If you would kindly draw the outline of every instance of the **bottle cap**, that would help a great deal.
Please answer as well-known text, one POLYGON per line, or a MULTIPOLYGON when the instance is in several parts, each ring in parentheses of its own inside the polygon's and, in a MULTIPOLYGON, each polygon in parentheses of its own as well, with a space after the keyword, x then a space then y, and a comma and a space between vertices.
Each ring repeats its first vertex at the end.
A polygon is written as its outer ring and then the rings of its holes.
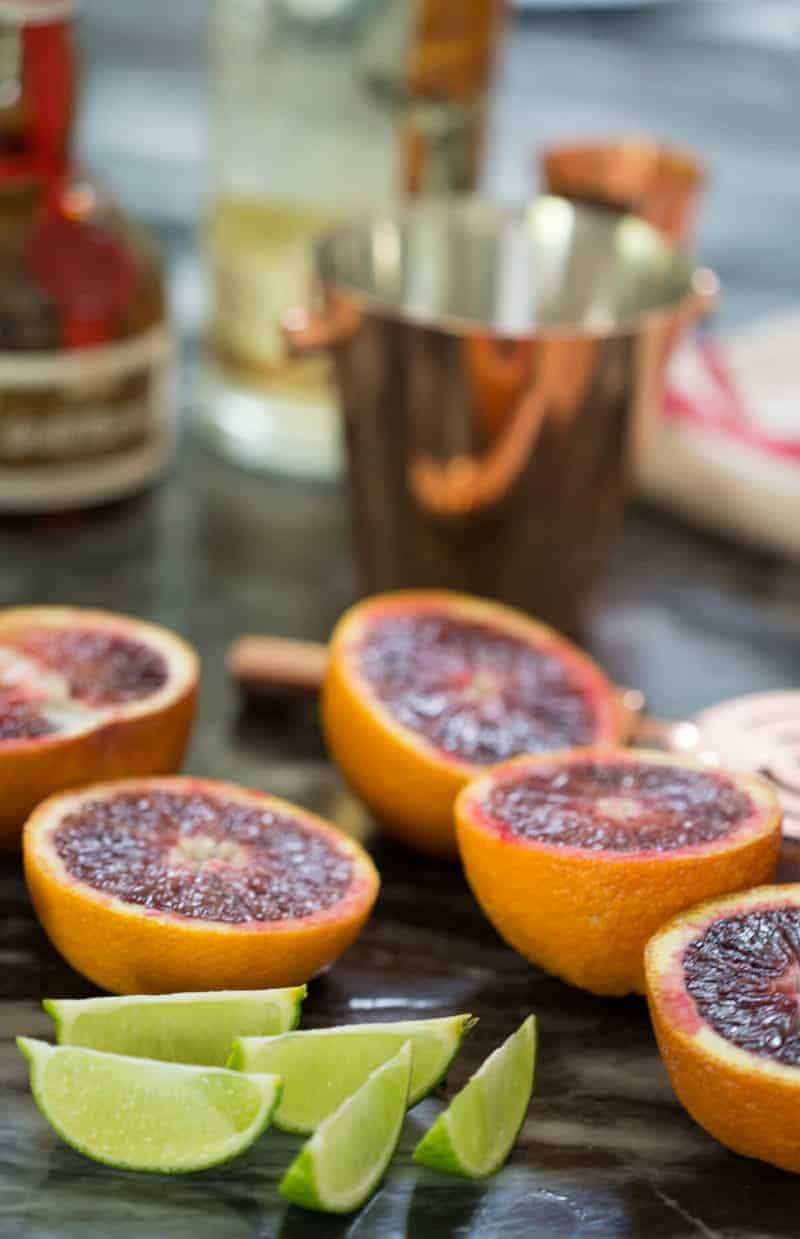
POLYGON ((66 20, 74 14, 78 6, 78 0, 0 0, 0 21, 23 26, 49 24, 66 20))

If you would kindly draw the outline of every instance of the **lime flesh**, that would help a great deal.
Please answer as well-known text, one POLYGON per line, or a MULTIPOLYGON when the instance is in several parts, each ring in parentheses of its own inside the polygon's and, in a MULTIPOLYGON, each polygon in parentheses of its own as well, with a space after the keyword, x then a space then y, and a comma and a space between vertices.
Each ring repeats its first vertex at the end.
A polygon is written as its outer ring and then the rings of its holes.
POLYGON ((413 1063, 408 1105, 414 1105, 425 1096, 444 1078, 464 1036, 474 1022, 468 1014, 437 1019, 353 1025, 329 1029, 307 1030, 271 1037, 242 1037, 235 1041, 228 1065, 242 1070, 277 1074, 282 1078, 284 1087, 280 1104, 274 1117, 275 1124, 287 1131, 310 1133, 364 1083, 373 1071, 396 1054, 406 1042, 411 1042, 413 1063))
POLYGON ((234 991, 98 998, 82 1000, 45 1000, 43 1006, 55 1023, 58 1043, 171 1062, 216 1066, 225 1066, 234 1038, 239 1035, 269 1035, 282 1033, 297 1026, 306 986, 257 991, 234 991))
POLYGON ((361 1087, 318 1127, 287 1171, 280 1185, 280 1193, 293 1203, 314 1210, 336 1213, 348 1213, 362 1206, 375 1190, 386 1170, 399 1140, 407 1104, 412 1065, 412 1046, 407 1042, 397 1054, 375 1070, 361 1087))
POLYGON ((55 1047, 41 1041, 20 1037, 16 1044, 29 1063, 31 1088, 39 1109, 54 1131, 77 1151, 94 1160, 117 1168, 175 1174, 208 1168, 230 1160, 249 1148, 266 1128, 280 1097, 280 1080, 275 1076, 247 1075, 220 1068, 191 1066, 117 1055, 76 1047, 55 1047))
POLYGON ((498 1170, 510 1154, 526 1114, 533 1087, 536 1052, 536 1021, 532 1014, 502 1045, 491 1054, 439 1117, 414 1150, 414 1160, 430 1168, 471 1178, 482 1178, 498 1170))

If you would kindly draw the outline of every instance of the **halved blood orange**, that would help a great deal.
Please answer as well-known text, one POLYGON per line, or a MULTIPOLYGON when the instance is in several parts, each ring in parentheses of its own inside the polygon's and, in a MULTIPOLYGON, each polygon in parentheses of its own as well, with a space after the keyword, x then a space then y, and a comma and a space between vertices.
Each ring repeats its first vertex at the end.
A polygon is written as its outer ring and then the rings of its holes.
POLYGON ((190 990, 244 989, 300 984, 338 957, 354 940, 370 913, 380 881, 369 857, 354 840, 313 814, 269 795, 214 781, 178 777, 119 781, 53 797, 37 808, 25 826, 23 841, 26 880, 36 912, 51 941, 73 967, 100 986, 115 993, 151 993, 190 990))
POLYGON ((669 755, 641 750, 567 752, 549 757, 521 758, 498 767, 467 787, 456 802, 457 836, 466 875, 479 903, 498 932, 524 957, 573 984, 596 993, 614 995, 644 991, 643 952, 649 937, 674 914, 712 896, 753 885, 772 878, 779 854, 781 817, 777 800, 770 788, 751 776, 732 774, 669 755))
POLYGON ((0 610, 0 848, 17 845, 24 820, 36 804, 54 792, 96 781, 127 776, 171 773, 180 766, 193 723, 199 676, 199 659, 188 644, 164 628, 115 613, 66 607, 33 607, 0 610))
POLYGON ((658 1044, 675 1092, 691 1116, 714 1137, 734 1151, 800 1173, 800 884, 757 888, 698 906, 664 926, 646 946, 646 971, 648 999, 658 1044))
POLYGON ((425 591, 378 595, 356 605, 343 615, 332 636, 323 695, 323 722, 329 750, 348 781, 388 830, 409 845, 434 855, 455 856, 453 805, 459 790, 486 767, 522 753, 615 743, 625 739, 631 721, 616 690, 591 660, 553 630, 507 607, 457 593, 425 591))

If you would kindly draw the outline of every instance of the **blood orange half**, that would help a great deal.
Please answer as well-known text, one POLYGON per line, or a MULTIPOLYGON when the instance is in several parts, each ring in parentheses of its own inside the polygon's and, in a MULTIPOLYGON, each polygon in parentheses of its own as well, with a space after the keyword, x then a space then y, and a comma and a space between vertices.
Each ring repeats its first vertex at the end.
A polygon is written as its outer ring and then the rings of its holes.
POLYGON ((389 831, 409 845, 433 854, 454 857, 453 803, 461 788, 488 766, 522 753, 617 743, 625 738, 630 720, 615 689, 591 660, 555 631, 507 607, 455 593, 425 591, 381 595, 362 601, 344 615, 333 634, 323 696, 323 719, 328 747, 345 777, 389 831))
POLYGON ((193 722, 199 675, 198 657, 184 641, 161 627, 113 613, 65 607, 34 607, 0 610, 0 846, 15 846, 26 817, 37 803, 52 793, 94 781, 133 775, 171 773, 180 766, 193 722))
POLYGON ((571 753, 512 761, 491 771, 461 792, 456 805, 458 842, 468 881, 489 920, 503 937, 526 958, 575 985, 600 994, 618 995, 644 991, 643 953, 648 938, 674 914, 706 898, 771 879, 780 849, 780 810, 771 789, 752 776, 735 775, 658 752, 623 750, 571 753))
POLYGON ((669 923, 654 936, 646 950, 647 993, 657 1041, 676 1095, 693 1118, 730 1150, 800 1173, 800 884, 757 888, 701 905, 669 923))
POLYGON ((187 778, 125 780, 56 796, 40 805, 25 825, 23 844, 26 878, 35 910, 54 945, 74 968, 103 988, 122 994, 271 987, 301 983, 338 957, 352 942, 367 919, 380 884, 370 858, 353 839, 305 810, 276 798, 223 783, 187 778))

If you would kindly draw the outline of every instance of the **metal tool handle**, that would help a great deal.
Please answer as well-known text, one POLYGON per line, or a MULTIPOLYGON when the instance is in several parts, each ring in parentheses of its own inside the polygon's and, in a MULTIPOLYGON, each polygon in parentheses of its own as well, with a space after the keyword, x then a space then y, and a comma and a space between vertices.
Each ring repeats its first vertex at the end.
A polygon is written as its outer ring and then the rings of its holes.
POLYGON ((356 331, 361 321, 361 312, 349 297, 332 300, 324 307, 317 308, 305 307, 292 307, 283 314, 280 325, 288 353, 294 357, 303 357, 331 349, 347 341, 356 331))

